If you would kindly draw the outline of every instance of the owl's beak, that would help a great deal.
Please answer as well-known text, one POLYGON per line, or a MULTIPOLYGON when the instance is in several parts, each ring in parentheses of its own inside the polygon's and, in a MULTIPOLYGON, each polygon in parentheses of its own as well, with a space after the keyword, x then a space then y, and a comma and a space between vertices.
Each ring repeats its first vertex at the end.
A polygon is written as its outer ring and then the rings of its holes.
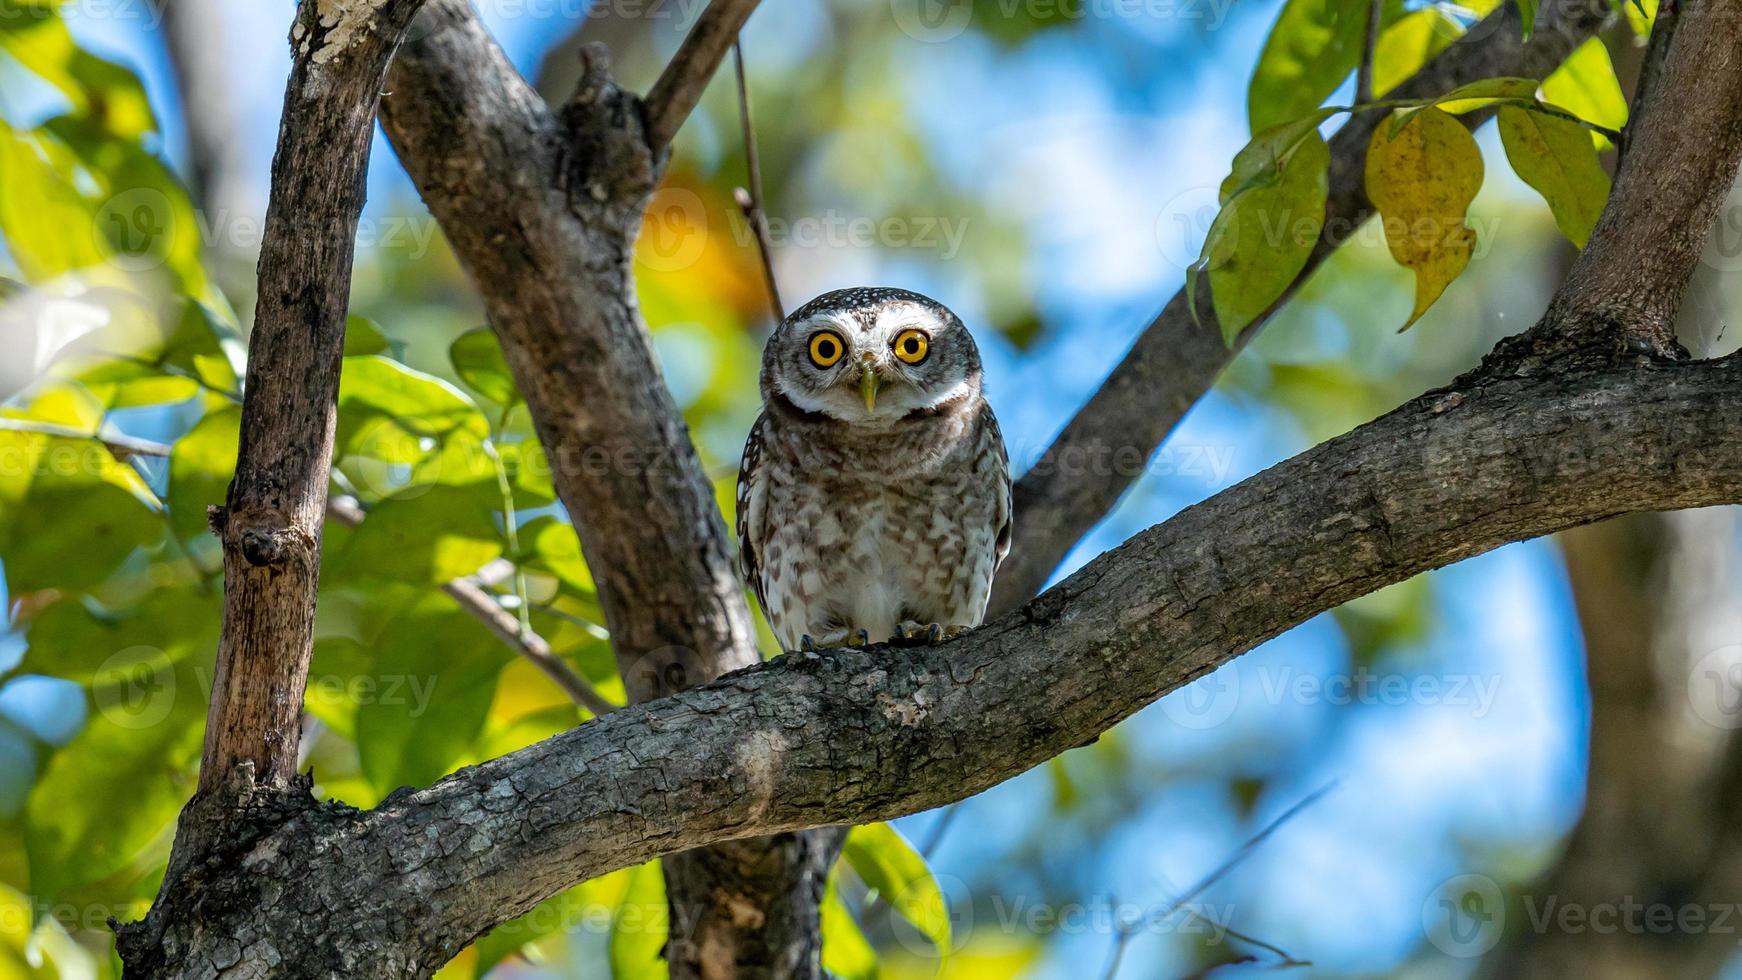
POLYGON ((859 386, 867 413, 874 413, 876 398, 881 386, 881 379, 878 373, 871 365, 867 364, 862 371, 859 386))

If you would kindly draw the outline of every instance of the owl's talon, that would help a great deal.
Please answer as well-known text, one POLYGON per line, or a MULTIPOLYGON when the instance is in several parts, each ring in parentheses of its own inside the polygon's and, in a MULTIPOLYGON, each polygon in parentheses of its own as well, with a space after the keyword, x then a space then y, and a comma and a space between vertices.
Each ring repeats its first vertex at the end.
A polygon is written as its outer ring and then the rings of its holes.
POLYGON ((846 645, 850 647, 864 647, 870 645, 870 640, 868 630, 861 628, 848 634, 846 645))
POLYGON ((816 648, 815 642, 810 634, 802 634, 800 638, 799 648, 800 652, 815 652, 816 648))
POLYGON ((923 624, 912 621, 904 621, 896 626, 891 641, 896 644, 910 646, 937 645, 945 640, 946 628, 938 623, 923 624))

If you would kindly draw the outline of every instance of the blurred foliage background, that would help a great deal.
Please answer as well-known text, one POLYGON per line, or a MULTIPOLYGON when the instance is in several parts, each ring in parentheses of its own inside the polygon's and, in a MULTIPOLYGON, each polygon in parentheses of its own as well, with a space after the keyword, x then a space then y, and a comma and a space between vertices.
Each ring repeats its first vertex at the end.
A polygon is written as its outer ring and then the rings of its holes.
MULTIPOLYGON (((115 977, 106 919, 139 917, 156 890, 177 812, 193 787, 218 628, 221 561, 205 508, 222 500, 236 453, 239 385, 292 5, 175 0, 0 0, 0 560, 8 619, 0 640, 0 978, 115 977)), ((824 911, 829 969, 844 977, 1169 977, 1201 973, 1465 976, 1508 950, 1493 928, 1464 937, 1435 926, 1441 903, 1491 891, 1502 904, 1555 864, 1583 809, 1592 721, 1579 605, 1557 547, 1533 541, 1403 584, 1310 622, 1137 716, 1095 743, 957 807, 855 832, 824 911)), ((934 294, 977 329, 1015 469, 1029 465, 1215 239, 1222 184, 1251 131, 1350 101, 1364 5, 1322 0, 1111 2, 768 1, 744 34, 778 277, 790 306, 828 288, 877 282, 934 294)), ((588 714, 441 588, 468 575, 611 701, 622 700, 590 578, 478 301, 385 143, 377 139, 348 328, 333 493, 363 519, 328 523, 304 745, 318 794, 359 806, 569 728, 588 714)), ((1579 237, 1576 213, 1608 180, 1541 190, 1490 125, 1480 131, 1469 265, 1407 334, 1415 290, 1375 224, 1333 257, 1176 432, 1127 499, 1072 555, 1067 570, 1145 526, 1452 377, 1541 312, 1579 237)), ((669 381, 729 512, 738 451, 758 406, 755 368, 771 320, 752 237, 731 198, 745 171, 731 86, 722 80, 678 139, 669 175, 649 209, 637 266, 641 302, 669 381)), ((659 977, 665 915, 658 869, 648 865, 576 887, 476 943, 443 977, 659 977)), ((573 86, 581 41, 605 42, 624 85, 644 91, 699 9, 698 1, 538 0, 484 0, 478 9, 515 63, 555 102, 573 86)), ((1619 127, 1649 8, 1637 7, 1546 86, 1543 97, 1600 126, 1619 127)), ((1383 93, 1488 9, 1411 2, 1387 9, 1375 85, 1383 93)), ((1698 354, 1728 352, 1739 261, 1721 247, 1707 256, 1684 320, 1684 342, 1698 354)), ((1734 576, 1702 574, 1700 657, 1736 641, 1734 576)), ((1737 541, 1727 516, 1696 537, 1726 570, 1737 541)), ((1664 595, 1666 579, 1641 573, 1631 594, 1664 595)), ((1613 166, 1600 137, 1590 159, 1613 166)))

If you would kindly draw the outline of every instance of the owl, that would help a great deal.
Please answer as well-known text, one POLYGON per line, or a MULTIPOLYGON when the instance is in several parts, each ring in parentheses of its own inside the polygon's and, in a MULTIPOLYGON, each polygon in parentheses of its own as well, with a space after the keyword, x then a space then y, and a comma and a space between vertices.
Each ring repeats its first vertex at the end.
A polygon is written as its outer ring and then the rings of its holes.
POLYGON ((883 643, 938 643, 981 623, 993 576, 1011 541, 1011 494, 1006 453, 996 420, 982 393, 980 357, 974 340, 955 313, 930 298, 898 288, 859 288, 826 293, 798 309, 777 327, 766 347, 759 381, 765 405, 748 438, 737 485, 737 523, 742 569, 785 651, 883 643))

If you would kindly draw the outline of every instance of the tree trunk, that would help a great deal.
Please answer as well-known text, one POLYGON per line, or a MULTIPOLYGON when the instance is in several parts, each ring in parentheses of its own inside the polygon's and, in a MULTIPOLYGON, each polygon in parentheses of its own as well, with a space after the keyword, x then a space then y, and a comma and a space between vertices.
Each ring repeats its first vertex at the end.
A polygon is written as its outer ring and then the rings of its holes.
POLYGON ((1492 976, 1572 976, 1600 980, 1653 976, 1712 977, 1736 953, 1734 930, 1714 928, 1647 928, 1646 910, 1658 905, 1679 915, 1693 906, 1711 923, 1715 904, 1732 904, 1742 892, 1742 711, 1732 701, 1734 689, 1712 688, 1713 676, 1742 661, 1735 645, 1742 636, 1742 609, 1737 606, 1736 510, 1726 508, 1627 517, 1565 534, 1562 540, 1586 645, 1592 717, 1585 812, 1555 867, 1525 890, 1508 913, 1507 941, 1487 967, 1492 976), (1614 917, 1620 928, 1597 930, 1582 920, 1560 919, 1566 908, 1614 917))

